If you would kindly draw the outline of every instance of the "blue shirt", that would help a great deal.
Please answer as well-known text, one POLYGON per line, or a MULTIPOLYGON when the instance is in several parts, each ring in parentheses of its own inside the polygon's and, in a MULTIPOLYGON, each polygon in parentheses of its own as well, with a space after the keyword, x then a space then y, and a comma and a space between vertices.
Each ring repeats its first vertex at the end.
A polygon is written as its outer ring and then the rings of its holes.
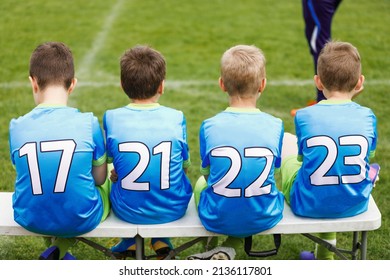
POLYGON ((227 108, 226 110, 203 122, 200 129, 200 153, 202 162, 201 173, 208 176, 208 187, 201 192, 198 210, 201 221, 207 230, 227 235, 242 237, 249 236, 273 227, 282 219, 284 200, 283 194, 276 189, 275 178, 275 168, 280 168, 282 143, 284 130, 282 121, 257 109, 245 110, 241 109, 227 108))
POLYGON ((369 164, 369 158, 374 156, 377 141, 376 118, 371 110, 351 101, 332 102, 324 100, 317 104, 298 111, 295 118, 295 123, 298 140, 298 154, 303 163, 293 184, 291 192, 291 209, 298 215, 317 218, 337 218, 353 216, 363 212, 367 209, 369 197, 372 189, 372 183, 368 176, 369 164))
POLYGON ((110 196, 113 210, 118 217, 128 222, 140 224, 155 224, 169 222, 181 218, 185 213, 192 194, 192 187, 183 169, 190 165, 189 153, 186 130, 186 121, 182 112, 156 104, 140 106, 133 104, 124 107, 107 111, 104 116, 104 128, 106 133, 108 158, 113 164, 118 176, 117 182, 113 183, 110 196))
POLYGON ((68 107, 44 106, 39 106, 24 116, 11 120, 9 130, 9 138, 11 159, 16 168, 16 174, 15 191, 13 196, 14 220, 25 228, 33 232, 54 236, 71 237, 85 233, 95 228, 100 222, 103 212, 102 200, 92 177, 92 164, 99 165, 104 163, 106 158, 103 134, 96 117, 89 113, 81 113, 76 109, 68 107))

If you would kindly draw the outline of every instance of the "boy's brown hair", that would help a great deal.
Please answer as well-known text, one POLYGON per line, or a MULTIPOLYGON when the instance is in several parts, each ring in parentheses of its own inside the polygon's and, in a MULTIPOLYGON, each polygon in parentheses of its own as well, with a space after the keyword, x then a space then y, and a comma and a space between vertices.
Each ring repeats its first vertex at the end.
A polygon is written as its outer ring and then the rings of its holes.
POLYGON ((321 51, 318 60, 317 69, 317 73, 323 85, 327 90, 332 91, 351 92, 357 84, 361 73, 361 59, 358 51, 351 43, 332 41, 327 43, 321 51))
POLYGON ((227 50, 223 55, 221 59, 221 78, 227 91, 231 95, 241 95, 258 93, 262 80, 266 78, 265 66, 266 60, 262 51, 258 48, 254 46, 244 45, 237 45, 227 50))
POLYGON ((161 53, 147 46, 137 46, 126 51, 121 58, 120 62, 121 72, 121 82, 124 91, 130 99, 146 99, 156 95, 157 92, 160 85, 165 78, 166 72, 166 63, 164 58, 161 53))
POLYGON ((74 78, 74 65, 72 52, 64 43, 58 42, 49 42, 39 45, 33 52, 30 59, 30 64, 29 75, 36 80, 40 89, 43 90, 50 85, 59 85, 63 86, 67 89, 69 88, 74 78))

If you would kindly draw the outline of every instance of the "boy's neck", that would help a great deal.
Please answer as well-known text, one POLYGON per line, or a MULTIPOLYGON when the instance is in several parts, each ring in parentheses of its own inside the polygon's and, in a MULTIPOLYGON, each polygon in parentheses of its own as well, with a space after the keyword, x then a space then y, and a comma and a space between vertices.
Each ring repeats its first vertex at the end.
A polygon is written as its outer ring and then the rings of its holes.
POLYGON ((36 98, 36 104, 39 105, 43 104, 60 105, 67 106, 69 95, 68 91, 65 88, 61 86, 48 86, 44 91, 35 93, 34 94, 36 98))
POLYGON ((239 108, 258 108, 256 107, 257 103, 257 96, 254 96, 243 98, 240 96, 229 96, 229 105, 230 107, 239 108))
POLYGON ((161 94, 156 94, 156 95, 150 98, 144 99, 131 99, 132 103, 137 104, 142 104, 140 105, 145 104, 143 105, 147 104, 151 104, 158 103, 158 102, 160 95, 161 94))
POLYGON ((328 91, 324 90, 324 96, 325 96, 327 100, 332 100, 336 101, 341 100, 352 100, 353 96, 354 98, 354 93, 347 92, 333 91, 328 91))

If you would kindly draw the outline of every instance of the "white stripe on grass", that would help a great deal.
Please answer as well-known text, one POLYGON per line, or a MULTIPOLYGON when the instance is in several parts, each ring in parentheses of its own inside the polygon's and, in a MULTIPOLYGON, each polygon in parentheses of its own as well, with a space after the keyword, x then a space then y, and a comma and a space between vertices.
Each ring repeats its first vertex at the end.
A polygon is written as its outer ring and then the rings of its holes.
MULTIPOLYGON (((207 86, 218 85, 218 80, 166 80, 166 86, 172 88, 180 88, 192 86, 207 86)), ((303 86, 314 85, 314 80, 309 80, 288 79, 284 80, 279 80, 267 81, 267 86, 303 86)), ((83 81, 79 79, 77 86, 78 87, 86 88, 91 87, 91 88, 98 87, 119 87, 120 85, 119 81, 115 82, 116 81, 83 81)), ((30 87, 30 83, 24 82, 15 81, 11 82, 0 83, 0 88, 3 89, 21 88, 30 87)), ((369 79, 365 81, 365 85, 373 86, 378 85, 382 86, 385 85, 390 85, 390 80, 369 80, 369 79)))
POLYGON ((76 70, 77 76, 81 79, 87 79, 90 71, 96 59, 97 55, 105 44, 108 35, 111 30, 112 26, 114 22, 121 10, 124 0, 118 0, 115 4, 111 9, 104 22, 102 27, 92 43, 91 48, 82 59, 80 65, 79 69, 76 70))

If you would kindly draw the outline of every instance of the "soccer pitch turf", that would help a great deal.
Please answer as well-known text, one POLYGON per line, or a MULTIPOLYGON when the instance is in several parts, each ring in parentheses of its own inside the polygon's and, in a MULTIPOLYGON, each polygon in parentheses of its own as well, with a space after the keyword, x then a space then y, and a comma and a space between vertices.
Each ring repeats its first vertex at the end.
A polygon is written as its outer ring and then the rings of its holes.
MULTIPOLYGON (((119 58, 126 49, 138 44, 147 44, 160 51, 165 56, 167 63, 167 80, 165 93, 160 100, 161 104, 182 110, 187 118, 189 144, 191 152, 192 166, 188 173, 193 184, 199 175, 198 130, 203 120, 226 108, 228 98, 218 89, 219 61, 222 54, 227 48, 237 44, 254 44, 264 51, 267 61, 267 88, 258 103, 259 109, 283 119, 286 131, 294 132, 294 123, 289 111, 293 108, 298 108, 314 97, 313 64, 304 35, 304 26, 300 1, 279 0, 277 4, 273 0, 217 1, 202 0, 190 1, 169 0, 165 1, 127 1, 123 0, 107 1, 87 1, 77 0, 61 1, 27 0, 18 4, 10 0, 2 0, 0 4, 0 63, 0 107, 2 114, 0 124, 0 191, 12 191, 15 172, 10 162, 8 142, 8 126, 11 119, 26 113, 34 107, 31 91, 28 81, 28 66, 31 53, 38 44, 47 41, 63 41, 71 48, 75 58, 76 73, 79 83, 70 99, 70 105, 78 108, 82 111, 92 111, 100 120, 107 109, 123 106, 129 102, 119 86, 119 58)), ((351 42, 357 47, 362 57, 363 73, 366 78, 365 90, 356 100, 359 104, 372 108, 378 119, 378 146, 375 159, 382 167, 379 182, 374 190, 373 195, 382 214, 382 225, 379 230, 369 233, 368 259, 390 259, 389 224, 390 205, 386 202, 390 197, 386 189, 389 180, 390 144, 390 129, 388 120, 389 100, 386 95, 390 85, 390 15, 390 0, 355 0, 342 2, 334 18, 332 33, 334 39, 351 42)), ((40 238, 26 237, 0 237, 0 259, 35 259, 44 246, 40 238)), ((301 250, 310 250, 314 246, 301 236, 287 236, 282 238, 282 247, 275 259, 297 259, 301 250)), ((78 244, 73 250, 79 259, 100 259, 105 257, 78 244)), ((341 234, 338 243, 349 245, 347 235, 341 234)), ((264 237, 256 237, 258 243, 271 242, 264 237)), ((102 240, 112 244, 116 240, 102 240)), ((242 254, 238 258, 248 258, 242 254)))

